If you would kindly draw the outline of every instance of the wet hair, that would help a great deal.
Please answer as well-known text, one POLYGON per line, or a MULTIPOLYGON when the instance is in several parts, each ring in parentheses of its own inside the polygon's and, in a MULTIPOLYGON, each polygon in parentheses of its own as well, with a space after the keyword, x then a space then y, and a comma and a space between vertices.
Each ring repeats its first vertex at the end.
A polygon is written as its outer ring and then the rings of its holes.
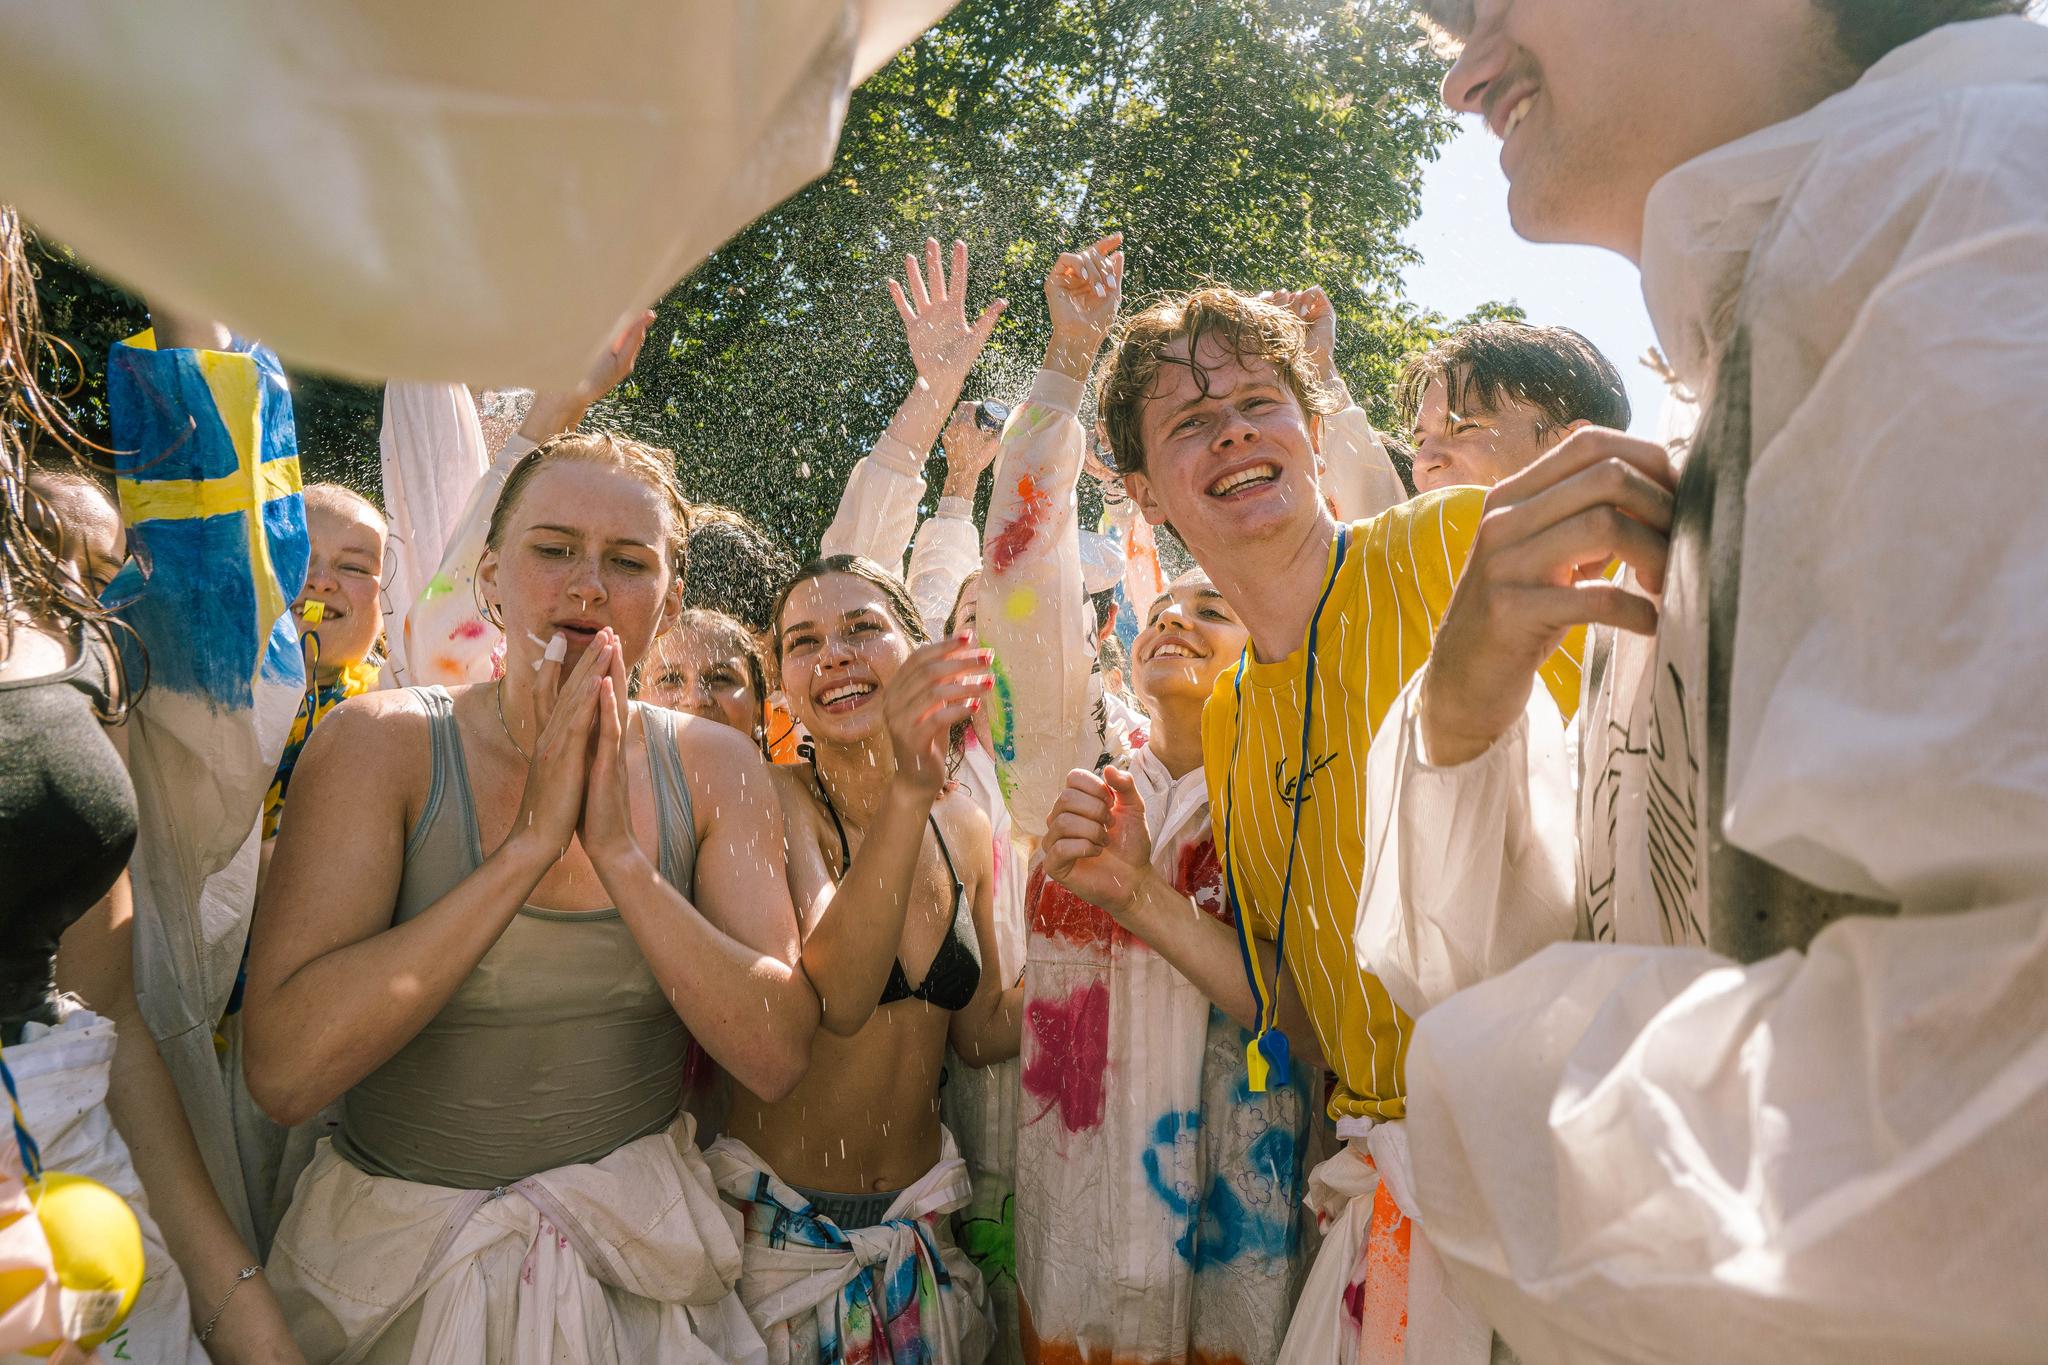
POLYGON ((689 531, 689 555, 692 573, 685 592, 685 605, 719 611, 763 634, 773 632, 778 613, 775 586, 789 582, 797 569, 796 560, 769 533, 744 515, 722 506, 703 504, 693 509, 689 531))
POLYGON ((1625 431, 1632 415, 1622 379, 1615 367, 1585 336, 1569 328, 1508 322, 1487 322, 1461 328, 1403 363, 1395 396, 1405 426, 1412 427, 1429 387, 1441 379, 1452 411, 1499 411, 1503 398, 1532 405, 1544 414, 1546 428, 1553 430, 1581 421, 1625 431))
POLYGON ((687 583, 689 508, 680 491, 675 476, 675 455, 664 449, 608 433, 571 432, 552 438, 521 458, 511 469, 489 519, 485 546, 492 551, 501 550, 510 520, 536 471, 551 462, 577 462, 611 465, 656 493, 669 523, 664 550, 675 580, 687 583))
POLYGON ((1838 48, 1860 69, 1868 68, 1894 49, 1949 23, 2023 13, 2033 7, 2034 0, 1815 0, 1818 7, 1829 22, 1838 48))
POLYGON ((891 616, 915 647, 929 643, 929 635, 914 601, 902 579, 872 560, 856 555, 838 554, 814 559, 797 570, 774 599, 771 616, 771 631, 776 661, 780 664, 783 649, 781 621, 792 592, 803 583, 835 574, 842 574, 866 581, 879 589, 891 616))
MULTIPOLYGON (((708 640, 713 646, 731 649, 745 660, 748 678, 758 708, 769 696, 765 665, 754 635, 743 622, 723 612, 701 608, 691 608, 684 611, 674 626, 656 642, 652 664, 658 660, 667 643, 691 635, 708 640)), ((767 756, 766 736, 758 712, 755 718, 754 737, 767 756)))
POLYGON ((1338 398, 1321 384, 1309 359, 1306 323, 1292 311, 1226 287, 1213 286, 1168 296, 1146 307, 1123 324, 1097 386, 1097 410, 1109 437, 1113 466, 1120 475, 1143 472, 1146 462, 1141 426, 1142 412, 1162 368, 1173 364, 1191 369, 1204 396, 1209 392, 1207 372, 1194 362, 1203 340, 1213 338, 1241 363, 1261 359, 1273 367, 1307 414, 1327 415, 1338 410, 1338 398), (1186 357, 1167 353, 1185 342, 1186 357))
MULTIPOLYGON (((1949 23, 2023 13, 2034 7, 2038 0, 1813 0, 1815 7, 1827 21, 1839 50, 1859 69, 1865 69, 1896 48, 1949 23)), ((1475 0, 1416 0, 1414 12, 1441 55, 1454 55, 1475 24, 1475 0)))
POLYGON ((380 527, 388 532, 388 521, 382 510, 370 499, 358 491, 343 484, 332 482, 319 482, 306 485, 301 492, 307 510, 320 507, 338 510, 353 509, 367 511, 380 527))
MULTIPOLYGON (((47 439, 76 466, 82 439, 36 380, 46 352, 62 345, 44 337, 24 224, 11 206, 0 203, 0 661, 12 656, 20 617, 67 636, 83 633, 97 638, 109 663, 110 685, 100 717, 110 723, 119 720, 143 689, 129 681, 113 632, 126 633, 133 658, 147 664, 138 639, 107 611, 70 567, 63 536, 48 533, 60 523, 46 500, 31 484, 38 440, 47 439)), ((38 475, 62 482, 66 477, 45 457, 38 475)), ((81 471, 71 477, 104 488, 81 471)))

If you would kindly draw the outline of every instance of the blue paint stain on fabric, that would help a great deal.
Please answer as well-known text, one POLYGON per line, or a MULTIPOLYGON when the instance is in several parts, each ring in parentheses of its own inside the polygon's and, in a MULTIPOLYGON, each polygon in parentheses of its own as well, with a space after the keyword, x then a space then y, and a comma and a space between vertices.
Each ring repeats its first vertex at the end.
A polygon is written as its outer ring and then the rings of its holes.
MULTIPOLYGON (((1168 1111, 1155 1121, 1151 1142, 1142 1154, 1141 1163, 1151 1190, 1175 1215, 1185 1218, 1193 1212, 1193 1200, 1175 1187, 1177 1183, 1169 1179, 1160 1157, 1162 1148, 1170 1153, 1176 1148, 1184 1135, 1191 1137, 1200 1129, 1200 1114, 1196 1111, 1168 1111)), ((1184 1248, 1193 1231, 1191 1226, 1180 1242, 1184 1248)))
POLYGON ((1253 1141, 1246 1152, 1251 1170, 1260 1178, 1284 1187, 1291 1184, 1296 1167, 1296 1143, 1292 1133, 1280 1127, 1272 1127, 1253 1141))
MULTIPOLYGON (((237 710, 251 706, 256 680, 303 687, 305 672, 288 606, 304 585, 309 553, 289 392, 281 364, 265 349, 237 342, 230 355, 116 343, 110 350, 107 382, 115 458, 130 534, 154 564, 142 597, 122 614, 147 652, 151 684, 237 710), (206 372, 209 363, 231 394, 255 410, 223 415, 206 372), (239 451, 231 427, 253 434, 252 449, 239 451)), ((131 565, 117 582, 132 592, 136 572, 131 565)))

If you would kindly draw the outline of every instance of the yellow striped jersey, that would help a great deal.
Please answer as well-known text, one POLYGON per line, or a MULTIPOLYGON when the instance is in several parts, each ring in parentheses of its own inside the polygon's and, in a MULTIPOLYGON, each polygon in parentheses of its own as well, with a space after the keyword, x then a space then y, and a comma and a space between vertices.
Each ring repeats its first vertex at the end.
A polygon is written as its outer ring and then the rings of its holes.
MULTIPOLYGON (((1204 759, 1218 846, 1229 816, 1228 865, 1253 936, 1275 940, 1289 848, 1294 785, 1306 779, 1283 953, 1337 1082, 1329 1114, 1394 1119, 1404 1117, 1403 1063, 1411 1024, 1375 978, 1358 970, 1352 939, 1366 862, 1366 759, 1372 736, 1401 689, 1426 659, 1478 527, 1485 491, 1459 487, 1425 495, 1351 527, 1350 548, 1324 606, 1317 636, 1316 687, 1307 756, 1301 754, 1307 644, 1280 661, 1244 660, 1241 716, 1234 692, 1235 669, 1224 671, 1203 715, 1204 759)), ((1583 632, 1575 630, 1541 674, 1567 718, 1579 701, 1583 632)))

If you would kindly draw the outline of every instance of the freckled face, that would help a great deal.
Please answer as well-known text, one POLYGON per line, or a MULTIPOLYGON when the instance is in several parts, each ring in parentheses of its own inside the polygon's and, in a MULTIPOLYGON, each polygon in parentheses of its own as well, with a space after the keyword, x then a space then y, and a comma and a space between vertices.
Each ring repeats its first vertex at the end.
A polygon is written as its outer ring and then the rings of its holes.
POLYGON ((795 717, 818 742, 852 745, 867 740, 883 727, 882 690, 912 651, 912 642, 892 614, 886 598, 874 584, 849 574, 827 574, 799 583, 791 593, 778 623, 781 634, 781 665, 784 694, 795 717))
POLYGON ((682 609, 680 582, 671 574, 667 552, 670 513, 655 490, 616 466, 577 459, 547 462, 531 476, 509 517, 499 549, 485 552, 478 578, 486 601, 496 602, 505 622, 508 671, 539 659, 554 633, 566 637, 570 667, 603 627, 614 629, 629 667, 645 657, 658 631, 682 609))
POLYGON ((707 633, 679 626, 657 641, 652 658, 652 676, 643 697, 652 704, 718 721, 751 736, 762 716, 762 700, 754 691, 746 655, 707 633))
POLYGON ((307 579, 293 610, 303 628, 314 630, 319 637, 318 682, 331 683, 345 667, 367 658, 382 629, 379 598, 386 539, 384 523, 372 511, 352 502, 319 502, 305 508, 310 547, 307 579), (322 604, 324 614, 316 624, 305 626, 306 606, 315 600, 322 604))

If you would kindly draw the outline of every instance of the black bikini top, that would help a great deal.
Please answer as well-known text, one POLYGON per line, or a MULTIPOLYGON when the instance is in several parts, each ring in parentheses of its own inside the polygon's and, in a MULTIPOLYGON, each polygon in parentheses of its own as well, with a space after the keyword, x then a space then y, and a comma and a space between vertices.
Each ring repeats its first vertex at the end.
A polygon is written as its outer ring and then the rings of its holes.
MULTIPOLYGON (((953 917, 945 937, 918 987, 912 988, 899 957, 894 962, 877 1007, 908 999, 920 1000, 947 1011, 959 1011, 970 1003, 979 985, 982 968, 978 945, 964 889, 935 817, 927 817, 953 886, 953 917)), ((841 861, 838 874, 842 879, 850 865, 850 849, 843 823, 822 781, 813 771, 813 779, 831 819, 841 847, 841 861)))

